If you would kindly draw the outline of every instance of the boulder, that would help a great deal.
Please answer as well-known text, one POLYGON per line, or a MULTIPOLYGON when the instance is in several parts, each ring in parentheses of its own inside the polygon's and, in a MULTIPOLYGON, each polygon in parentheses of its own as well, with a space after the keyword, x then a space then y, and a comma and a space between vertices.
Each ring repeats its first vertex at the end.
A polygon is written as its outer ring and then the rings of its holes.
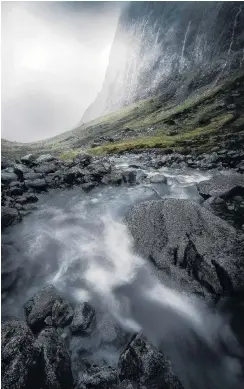
POLYGON ((40 345, 36 344, 35 339, 31 331, 25 322, 12 318, 2 323, 1 334, 2 368, 1 372, 2 386, 3 389, 28 389, 39 388, 39 381, 40 377, 38 373, 38 365, 40 361, 41 353, 40 345))
POLYGON ((68 325, 72 320, 73 316, 73 309, 69 303, 63 300, 56 300, 52 308, 52 324, 58 327, 64 327, 68 325))
POLYGON ((37 338, 36 343, 41 350, 42 354, 43 375, 42 378, 42 387, 49 389, 72 389, 73 385, 73 380, 71 368, 71 362, 69 353, 65 344, 61 337, 58 334, 57 330, 53 328, 44 328, 40 333, 37 338))
POLYGON ((23 196, 21 196, 16 198, 15 201, 20 204, 23 204, 34 203, 38 201, 38 197, 33 194, 27 194, 23 196))
POLYGON ((42 179, 43 177, 44 176, 40 173, 35 172, 31 171, 33 172, 28 172, 24 174, 24 180, 33 180, 42 179))
POLYGON ((28 166, 31 165, 33 165, 36 159, 36 158, 33 154, 29 154, 24 156, 20 159, 22 163, 28 166))
POLYGON ((73 160, 74 163, 77 164, 81 165, 81 166, 85 167, 89 165, 92 159, 92 157, 88 154, 84 153, 80 152, 82 153, 77 154, 73 160))
POLYGON ((54 322, 53 324, 57 326, 63 326, 70 322, 72 314, 72 309, 61 297, 56 289, 51 285, 47 285, 42 289, 32 298, 25 303, 24 308, 26 318, 27 322, 31 329, 35 332, 39 331, 46 326, 47 322, 44 320, 50 316, 54 322))
POLYGON ((75 307, 73 318, 71 325, 71 329, 72 333, 77 334, 77 333, 84 334, 89 334, 91 331, 91 325, 95 317, 95 311, 88 302, 84 302, 79 304, 75 307))
POLYGON ((50 162, 56 159, 57 159, 57 158, 49 154, 45 154, 40 156, 36 159, 36 163, 38 163, 38 164, 50 162))
POLYGON ((123 172, 122 173, 122 174, 124 182, 130 184, 134 184, 136 182, 136 178, 137 176, 136 172, 132 171, 125 171, 123 172))
POLYGON ((1 159, 1 169, 5 169, 9 167, 12 167, 13 166, 13 162, 5 157, 2 156, 1 159))
POLYGON ((117 185, 121 185, 123 182, 123 177, 122 173, 118 172, 113 172, 109 174, 105 175, 101 181, 103 184, 108 185, 106 184, 117 185))
POLYGON ((125 220, 134 239, 135 245, 140 254, 149 260, 158 274, 159 278, 168 283, 175 288, 179 288, 196 293, 203 296, 213 296, 223 293, 231 293, 243 286, 244 274, 243 264, 244 244, 240 243, 237 231, 231 226, 204 208, 195 203, 188 200, 167 199, 159 201, 150 201, 133 206, 126 216, 125 220))
POLYGON ((92 190, 97 184, 94 182, 89 182, 82 184, 81 187, 85 192, 88 192, 92 190))
POLYGON ((158 174, 155 175, 150 178, 150 182, 153 184, 161 184, 159 183, 167 184, 167 179, 164 175, 158 174))
POLYGON ((53 173, 59 169, 59 166, 58 166, 53 163, 47 163, 43 164, 35 168, 35 172, 37 173, 41 173, 42 175, 46 175, 50 173, 53 173))
POLYGON ((111 368, 112 367, 94 367, 89 370, 89 372, 81 375, 75 388, 76 389, 117 389, 118 381, 118 376, 116 370, 111 368))
POLYGON ((4 206, 2 206, 1 209, 1 225, 2 231, 5 227, 9 226, 15 222, 21 221, 20 220, 20 216, 18 211, 17 210, 17 209, 4 206))
POLYGON ((118 364, 118 371, 119 377, 122 382, 128 380, 139 384, 139 388, 142 384, 146 388, 183 389, 180 383, 172 371, 171 366, 168 360, 140 334, 134 336, 124 351, 121 353, 118 364))
POLYGON ((36 179, 34 180, 29 180, 25 181, 25 184, 27 188, 31 188, 38 192, 42 191, 46 191, 47 189, 47 184, 45 180, 43 179, 36 179))
POLYGON ((2 171, 1 174, 1 182, 6 185, 10 184, 12 181, 16 181, 17 179, 17 175, 14 173, 9 173, 2 171))
POLYGON ((21 196, 23 193, 24 192, 22 188, 18 187, 13 187, 11 188, 10 188, 9 192, 10 196, 21 196))
POLYGON ((238 173, 228 172, 228 174, 220 174, 216 175, 209 180, 201 182, 197 184, 197 188, 201 196, 206 199, 210 197, 219 197, 223 199, 228 199, 235 196, 244 194, 244 175, 238 173))

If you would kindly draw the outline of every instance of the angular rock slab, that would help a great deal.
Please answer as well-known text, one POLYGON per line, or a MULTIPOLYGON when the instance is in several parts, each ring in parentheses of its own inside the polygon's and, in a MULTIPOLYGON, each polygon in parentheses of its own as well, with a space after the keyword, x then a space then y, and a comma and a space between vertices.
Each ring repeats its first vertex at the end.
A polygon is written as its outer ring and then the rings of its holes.
POLYGON ((37 387, 38 375, 38 365, 41 355, 41 350, 40 346, 36 344, 34 336, 25 322, 16 319, 9 319, 2 324, 1 334, 2 350, 2 389, 30 389, 37 387))
POLYGON ((212 197, 219 197, 223 199, 227 199, 234 196, 240 195, 244 195, 244 175, 236 173, 229 172, 228 174, 219 174, 213 177, 209 180, 200 182, 197 186, 197 188, 201 196, 205 199, 212 197))
POLYGON ((167 199, 158 201, 150 201, 133 206, 127 214, 125 220, 134 239, 135 246, 140 254, 154 265, 161 280, 170 279, 171 286, 202 295, 215 295, 232 292, 244 286, 244 247, 243 236, 239 236, 234 228, 199 205, 188 200, 167 199))
POLYGON ((171 366, 168 360, 140 334, 139 334, 134 337, 120 356, 118 365, 119 377, 122 382, 130 381, 139 385, 140 389, 142 385, 146 388, 156 388, 179 389, 183 389, 180 383, 172 371, 171 366))

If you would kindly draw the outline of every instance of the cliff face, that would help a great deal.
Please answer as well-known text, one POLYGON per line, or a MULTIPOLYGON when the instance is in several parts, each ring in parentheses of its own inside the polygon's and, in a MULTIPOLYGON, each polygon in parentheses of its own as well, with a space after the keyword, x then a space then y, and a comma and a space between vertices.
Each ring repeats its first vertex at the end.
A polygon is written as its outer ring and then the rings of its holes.
POLYGON ((119 21, 113 46, 111 51, 109 64, 102 89, 94 102, 86 111, 81 122, 86 122, 138 100, 158 94, 162 95, 162 101, 175 100, 179 102, 194 92, 211 84, 217 84, 219 80, 232 73, 244 66, 244 2, 131 2, 124 8, 119 21))

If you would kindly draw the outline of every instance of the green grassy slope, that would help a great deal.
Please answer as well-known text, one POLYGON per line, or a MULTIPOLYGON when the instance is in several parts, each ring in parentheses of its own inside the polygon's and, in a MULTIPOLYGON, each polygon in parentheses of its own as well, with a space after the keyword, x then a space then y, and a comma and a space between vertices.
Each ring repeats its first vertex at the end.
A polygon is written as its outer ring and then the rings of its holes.
POLYGON ((188 98, 180 104, 162 103, 159 96, 147 100, 143 100, 88 123, 82 125, 77 128, 47 140, 26 144, 2 140, 2 154, 17 157, 29 152, 38 154, 48 152, 68 158, 81 149, 86 150, 95 154, 115 152, 137 148, 156 147, 170 147, 179 150, 186 147, 194 147, 204 151, 214 146, 218 137, 233 132, 243 130, 244 120, 244 71, 240 71, 220 84, 194 96, 188 98), (104 144, 91 148, 92 143, 102 136, 114 137, 114 142, 104 144), (125 130, 129 128, 134 131, 130 135, 125 130))

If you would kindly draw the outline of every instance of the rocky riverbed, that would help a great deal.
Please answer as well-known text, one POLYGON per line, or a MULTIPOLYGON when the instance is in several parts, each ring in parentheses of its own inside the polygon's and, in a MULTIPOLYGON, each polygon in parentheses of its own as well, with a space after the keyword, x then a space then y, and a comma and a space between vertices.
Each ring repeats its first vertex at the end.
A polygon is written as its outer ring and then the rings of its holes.
POLYGON ((243 298, 244 288, 244 169, 242 152, 223 151, 195 156, 149 150, 142 153, 97 157, 81 153, 68 163, 50 155, 28 155, 15 162, 2 157, 2 388, 72 389, 124 388, 193 389, 238 389, 242 387, 244 370, 243 298))

